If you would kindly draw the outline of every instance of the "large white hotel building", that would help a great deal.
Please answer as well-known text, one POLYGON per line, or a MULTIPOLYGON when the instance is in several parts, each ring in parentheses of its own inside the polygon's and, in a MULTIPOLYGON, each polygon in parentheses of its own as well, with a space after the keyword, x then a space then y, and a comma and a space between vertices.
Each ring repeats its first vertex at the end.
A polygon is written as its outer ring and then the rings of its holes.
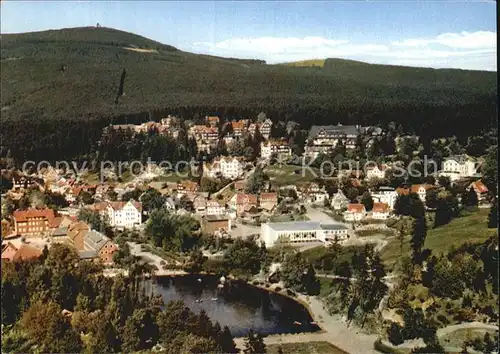
POLYGON ((266 247, 273 247, 276 243, 287 244, 314 242, 332 242, 336 241, 340 242, 345 240, 349 237, 348 233, 348 229, 345 225, 339 224, 321 224, 320 222, 312 221, 299 221, 295 222, 266 223, 261 225, 261 238, 264 242, 266 247))

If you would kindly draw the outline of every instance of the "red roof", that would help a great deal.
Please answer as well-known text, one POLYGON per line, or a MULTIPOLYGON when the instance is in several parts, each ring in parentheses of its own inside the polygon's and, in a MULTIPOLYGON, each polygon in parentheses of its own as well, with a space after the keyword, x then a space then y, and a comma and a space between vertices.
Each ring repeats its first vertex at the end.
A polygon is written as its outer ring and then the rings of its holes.
POLYGON ((247 123, 243 120, 239 120, 241 121, 232 121, 231 123, 233 130, 240 130, 245 128, 246 124, 247 123))
POLYGON ((473 182, 471 185, 474 189, 476 192, 481 193, 486 193, 488 192, 488 188, 480 181, 475 181, 477 182, 473 182))
POLYGON ((47 208, 45 209, 29 209, 24 211, 20 210, 18 210, 14 211, 13 216, 15 221, 18 222, 24 222, 29 220, 27 219, 36 218, 45 218, 49 220, 50 223, 55 217, 55 211, 51 209, 47 208))
POLYGON ((23 244, 20 247, 13 257, 13 261, 21 261, 34 259, 39 257, 42 255, 42 251, 39 249, 35 247, 28 245, 23 244))
POLYGON ((237 194, 236 203, 239 204, 257 204, 257 195, 251 194, 237 194))
POLYGON ((396 189, 396 193, 400 195, 408 195, 410 193, 410 189, 409 188, 405 188, 399 187, 397 188, 396 189))
POLYGON ((412 193, 418 193, 418 191, 420 188, 424 188, 427 192, 428 189, 435 188, 435 186, 430 184, 416 184, 411 186, 410 191, 412 193))
POLYGON ((375 202, 372 209, 373 212, 384 213, 389 211, 389 205, 386 203, 375 202))
POLYGON ((260 200, 266 202, 272 201, 273 202, 277 201, 277 193, 261 193, 260 196, 260 200))
POLYGON ((362 213, 366 212, 366 210, 364 205, 359 203, 350 203, 348 206, 347 211, 353 213, 362 213))

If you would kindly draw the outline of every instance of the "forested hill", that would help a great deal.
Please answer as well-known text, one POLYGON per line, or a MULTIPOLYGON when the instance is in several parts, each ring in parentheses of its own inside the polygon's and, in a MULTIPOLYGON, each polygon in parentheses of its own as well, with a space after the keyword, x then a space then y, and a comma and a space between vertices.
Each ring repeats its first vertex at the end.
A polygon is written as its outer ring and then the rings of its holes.
POLYGON ((282 65, 268 65, 258 60, 243 60, 188 53, 134 34, 107 28, 86 27, 19 34, 3 34, 1 40, 1 102, 4 146, 13 148, 10 138, 27 127, 40 129, 64 146, 64 128, 80 130, 81 139, 92 140, 94 130, 110 122, 137 121, 149 117, 158 118, 167 113, 177 113, 189 118, 195 113, 213 113, 229 118, 241 116, 251 117, 264 110, 273 120, 296 119, 306 128, 312 124, 359 123, 386 123, 392 120, 407 127, 437 135, 471 133, 493 125, 496 117, 496 73, 475 71, 445 70, 376 65, 346 60, 327 59, 322 67, 297 67, 282 65), (116 101, 123 69, 125 69, 124 94, 116 101), (52 120, 58 120, 57 129, 53 128, 52 120))

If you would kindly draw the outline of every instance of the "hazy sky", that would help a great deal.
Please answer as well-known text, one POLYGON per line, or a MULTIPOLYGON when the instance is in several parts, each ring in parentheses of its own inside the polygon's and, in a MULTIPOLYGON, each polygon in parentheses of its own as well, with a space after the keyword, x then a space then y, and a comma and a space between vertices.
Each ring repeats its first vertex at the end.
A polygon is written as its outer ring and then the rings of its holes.
POLYGON ((403 0, 375 1, 255 1, 251 2, 205 1, 194 2, 184 1, 95 1, 91 2, 55 1, 8 1, 1 1, 1 33, 9 33, 94 25, 98 22, 103 26, 115 28, 139 34, 186 51, 224 56, 263 59, 270 63, 329 57, 347 58, 377 63, 433 67, 447 67, 496 71, 496 5, 494 1, 403 0))

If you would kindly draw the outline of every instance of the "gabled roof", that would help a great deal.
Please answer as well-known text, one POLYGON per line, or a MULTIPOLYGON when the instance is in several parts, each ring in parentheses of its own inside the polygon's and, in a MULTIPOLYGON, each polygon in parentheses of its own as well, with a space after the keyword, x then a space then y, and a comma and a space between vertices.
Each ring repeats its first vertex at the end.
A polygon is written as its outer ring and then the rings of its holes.
POLYGON ((418 193, 419 189, 422 188, 426 190, 426 191, 433 188, 437 188, 433 185, 429 184, 415 184, 417 185, 412 185, 410 188, 410 192, 413 193, 418 193))
POLYGON ((109 238, 95 230, 91 230, 85 234, 84 239, 84 243, 92 250, 96 252, 99 252, 109 240, 109 238))
POLYGON ((22 211, 23 210, 18 210, 14 211, 13 216, 15 221, 18 222, 24 222, 32 218, 45 218, 49 220, 50 221, 55 218, 55 211, 51 209, 47 208, 45 209, 30 209, 22 211))
POLYGON ((372 209, 372 212, 376 212, 381 213, 389 212, 389 205, 386 203, 375 202, 372 209))
POLYGON ((481 193, 486 193, 489 191, 487 187, 486 186, 482 181, 476 181, 472 183, 471 184, 469 187, 472 187, 476 192, 481 193))
POLYGON ((20 246, 18 250, 15 254, 13 258, 13 261, 21 261, 35 259, 41 256, 43 252, 39 249, 33 246, 32 246, 24 244, 20 246))
POLYGON ((243 194, 241 193, 236 195, 236 203, 239 204, 257 204, 257 195, 251 194, 243 194))
POLYGON ((350 203, 348 206, 347 211, 351 213, 362 213, 366 212, 365 206, 363 204, 359 203, 350 203))

